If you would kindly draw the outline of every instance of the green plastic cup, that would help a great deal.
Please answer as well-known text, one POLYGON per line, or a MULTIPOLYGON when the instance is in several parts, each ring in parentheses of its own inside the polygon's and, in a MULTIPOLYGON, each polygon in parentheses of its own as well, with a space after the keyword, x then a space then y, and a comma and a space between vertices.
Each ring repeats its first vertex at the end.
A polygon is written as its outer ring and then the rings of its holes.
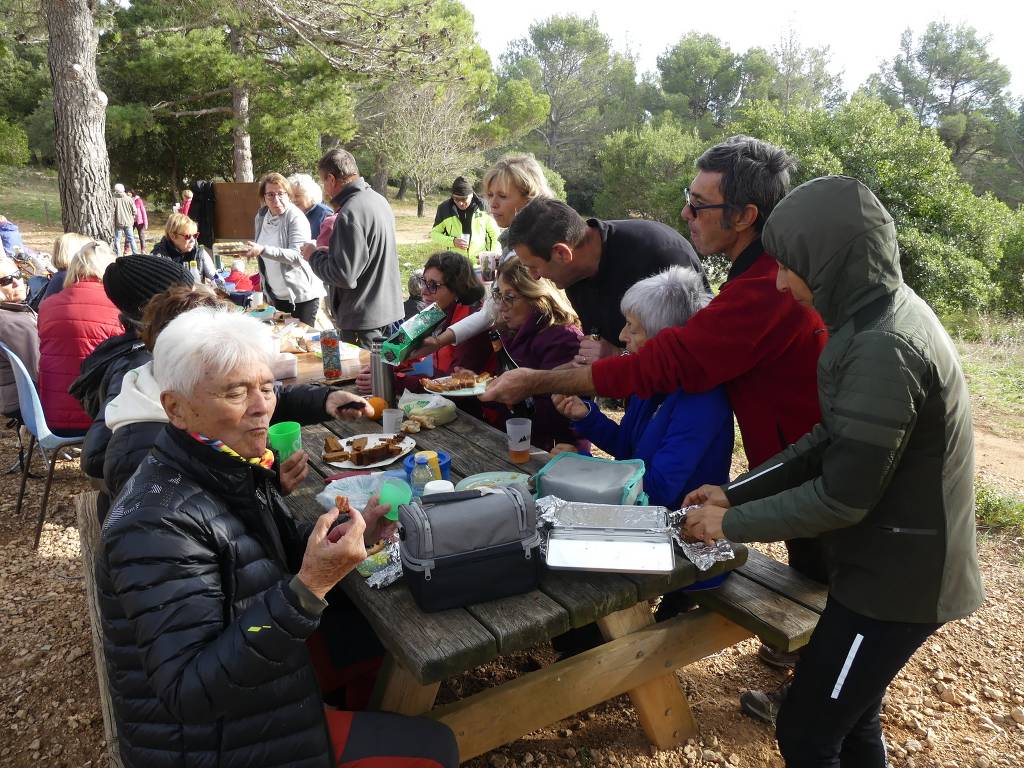
POLYGON ((288 421, 271 425, 268 430, 268 441, 270 446, 278 455, 281 461, 287 460, 295 453, 302 450, 301 426, 298 422, 288 421))
POLYGON ((381 505, 390 505, 390 511, 384 515, 388 520, 395 521, 399 519, 398 507, 411 501, 413 495, 411 486, 406 482, 398 478, 389 478, 380 485, 379 498, 381 505))

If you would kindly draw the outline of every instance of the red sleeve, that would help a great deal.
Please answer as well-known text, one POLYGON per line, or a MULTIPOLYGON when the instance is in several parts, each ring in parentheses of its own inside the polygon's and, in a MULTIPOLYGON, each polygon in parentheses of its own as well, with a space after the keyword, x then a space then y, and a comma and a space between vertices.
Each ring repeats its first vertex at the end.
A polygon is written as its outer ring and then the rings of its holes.
POLYGON ((738 279, 734 284, 727 284, 711 303, 692 317, 685 326, 667 328, 645 344, 638 354, 603 359, 594 364, 591 372, 598 395, 623 398, 633 394, 646 399, 657 393, 669 394, 680 389, 692 393, 704 392, 739 377, 754 367, 764 358, 774 356, 785 347, 792 332, 799 329, 785 319, 792 298, 776 292, 773 274, 738 279))

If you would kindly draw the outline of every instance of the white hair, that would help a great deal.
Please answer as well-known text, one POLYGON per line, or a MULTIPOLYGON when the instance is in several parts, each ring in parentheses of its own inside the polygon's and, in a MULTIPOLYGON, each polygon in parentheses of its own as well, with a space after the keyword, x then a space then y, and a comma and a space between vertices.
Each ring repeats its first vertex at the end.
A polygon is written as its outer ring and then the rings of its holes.
POLYGON ((275 354, 271 331, 267 325, 234 310, 199 307, 178 315, 160 332, 153 349, 153 374, 162 391, 172 391, 188 396, 193 394, 200 380, 225 375, 239 367, 264 363, 269 367, 275 354))
POLYGON ((116 183, 113 188, 115 193, 124 193, 125 189, 124 185, 120 183, 116 183))
POLYGON ((652 337, 667 327, 682 326, 698 311, 708 304, 711 298, 705 289, 702 277, 691 268, 675 265, 664 271, 636 283, 627 290, 620 303, 622 314, 631 314, 643 328, 648 337, 652 337))
POLYGON ((246 271, 247 267, 246 261, 242 259, 234 259, 232 262, 231 267, 233 270, 244 273, 246 271))
POLYGON ((289 176, 287 180, 292 186, 294 191, 306 199, 310 205, 315 205, 322 202, 323 198, 322 190, 319 184, 314 180, 310 174, 297 173, 289 176))

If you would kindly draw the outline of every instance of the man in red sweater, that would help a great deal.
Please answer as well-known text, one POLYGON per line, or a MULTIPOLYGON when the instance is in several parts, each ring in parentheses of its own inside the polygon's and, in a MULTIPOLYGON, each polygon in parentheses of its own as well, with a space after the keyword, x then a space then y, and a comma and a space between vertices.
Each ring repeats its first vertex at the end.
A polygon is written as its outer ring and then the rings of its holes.
MULTIPOLYGON (((634 355, 601 358, 591 366, 550 371, 519 369, 496 378, 481 399, 517 403, 529 395, 546 393, 589 394, 621 398, 634 394, 646 399, 657 393, 704 392, 724 384, 739 426, 749 467, 757 466, 809 431, 820 419, 816 379, 817 359, 828 338, 822 321, 815 311, 790 301, 776 290, 777 262, 761 247, 760 232, 771 211, 787 192, 793 162, 783 149, 750 137, 736 136, 706 151, 697 161, 698 174, 686 192, 687 203, 682 210, 694 247, 700 255, 724 254, 732 264, 727 279, 709 305, 693 316, 685 326, 665 329, 634 355)), ((817 581, 827 580, 816 539, 787 541, 791 566, 817 581)), ((524 254, 516 250, 530 271, 542 271, 551 254, 524 254)))

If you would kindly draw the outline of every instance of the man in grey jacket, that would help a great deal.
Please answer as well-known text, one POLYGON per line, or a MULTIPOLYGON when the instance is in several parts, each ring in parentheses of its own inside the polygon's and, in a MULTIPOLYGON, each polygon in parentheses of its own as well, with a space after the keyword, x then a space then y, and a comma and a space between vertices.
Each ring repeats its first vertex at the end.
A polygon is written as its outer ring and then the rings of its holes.
POLYGON ((404 317, 396 242, 394 215, 386 199, 371 188, 360 175, 355 159, 346 150, 334 149, 326 153, 318 163, 319 176, 326 196, 337 213, 329 248, 303 249, 313 272, 328 286, 328 307, 343 340, 368 346, 372 341, 389 336, 404 317))
POLYGON ((780 263, 776 287, 819 311, 831 334, 817 365, 822 421, 800 440, 725 487, 705 486, 688 494, 683 504, 704 504, 689 514, 686 533, 707 541, 723 538, 744 542, 820 536, 830 570, 828 603, 797 665, 795 678, 776 719, 777 739, 787 766, 857 765, 883 768, 887 763, 879 716, 884 690, 914 652, 942 623, 970 615, 984 599, 976 552, 973 479, 973 437, 969 394, 954 345, 931 309, 902 281, 895 225, 890 215, 867 187, 850 177, 820 177, 797 188, 777 205, 763 231, 764 246, 780 263))
POLYGON ((133 231, 135 221, 136 211, 133 199, 127 195, 124 185, 117 182, 114 186, 113 200, 114 204, 114 235, 113 250, 118 257, 123 254, 124 237, 128 239, 132 254, 138 253, 133 231))

